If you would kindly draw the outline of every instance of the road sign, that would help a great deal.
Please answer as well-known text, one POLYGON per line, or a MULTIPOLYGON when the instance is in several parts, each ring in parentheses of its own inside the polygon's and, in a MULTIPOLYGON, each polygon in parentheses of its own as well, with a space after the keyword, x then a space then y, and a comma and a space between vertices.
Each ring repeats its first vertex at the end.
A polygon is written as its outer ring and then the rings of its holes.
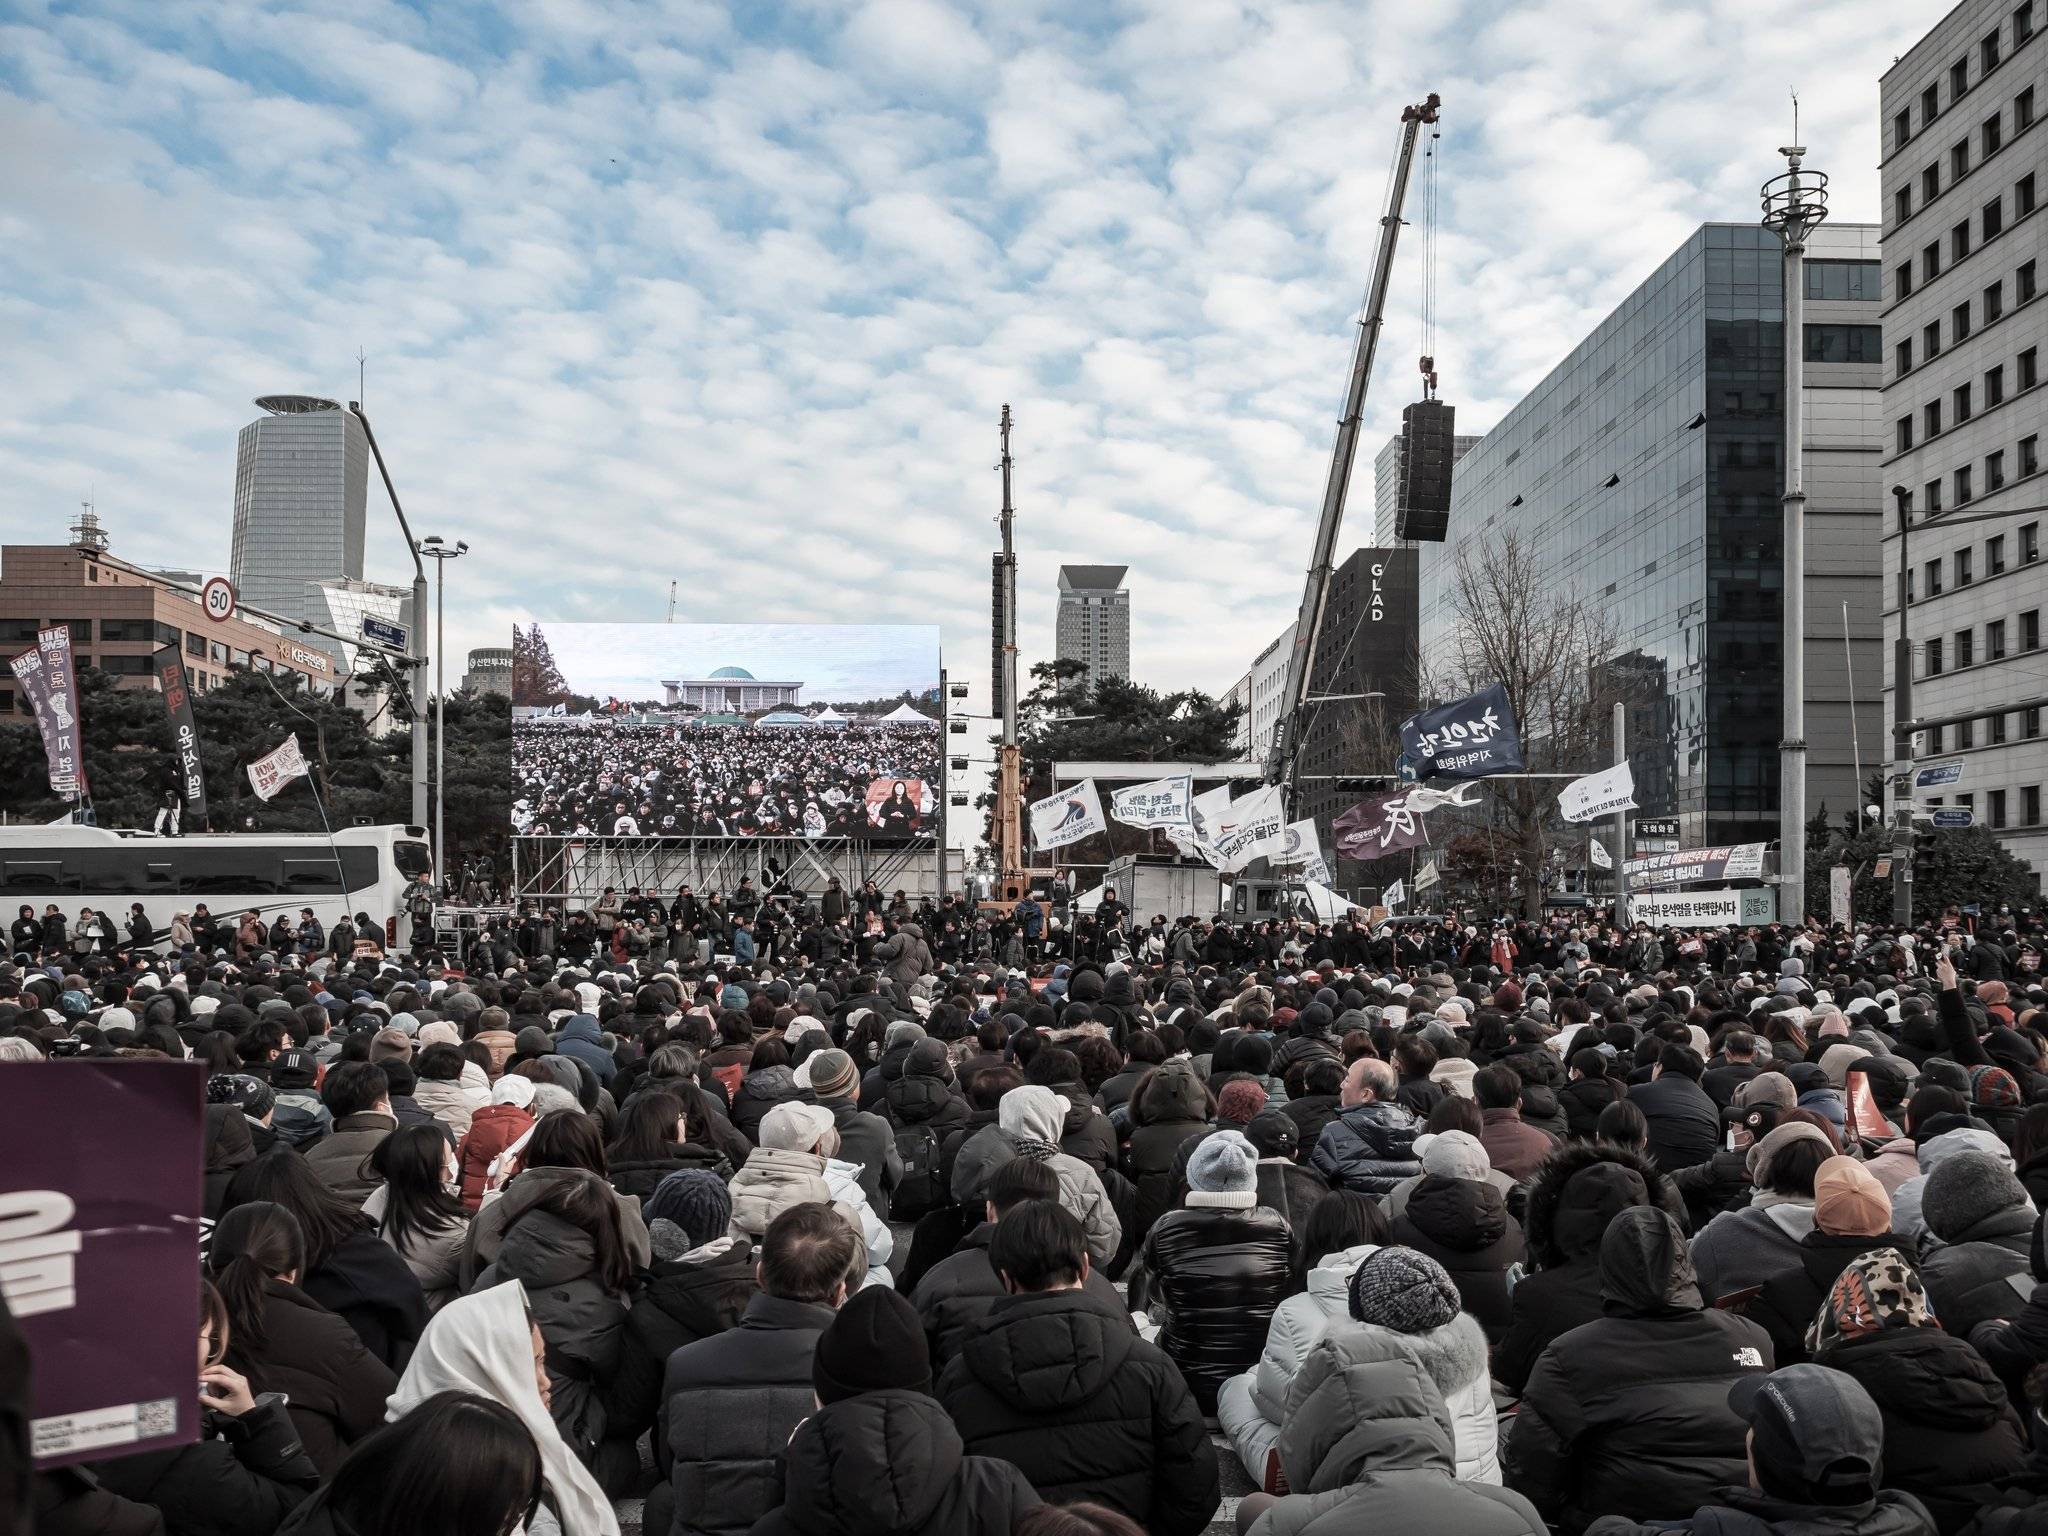
POLYGON ((407 650, 409 636, 405 626, 366 615, 361 618, 361 632, 364 639, 392 650, 403 652, 407 650))
POLYGON ((1632 821, 1636 836, 1643 839, 1678 838, 1680 834, 1678 818, 1659 818, 1637 817, 1632 821))
POLYGON ((1937 829, 1961 829, 1971 827, 1974 823, 1974 813, 1970 808, 1945 807, 1933 810, 1929 818, 1932 826, 1937 829))
POLYGON ((227 577, 215 576, 206 580, 201 590, 202 606, 208 617, 215 621, 225 621, 234 615, 237 605, 236 591, 227 577))
POLYGON ((1924 767, 1916 772, 1914 783, 1916 788, 1926 788, 1948 786, 1958 783, 1963 775, 1964 763, 1958 760, 1924 767))

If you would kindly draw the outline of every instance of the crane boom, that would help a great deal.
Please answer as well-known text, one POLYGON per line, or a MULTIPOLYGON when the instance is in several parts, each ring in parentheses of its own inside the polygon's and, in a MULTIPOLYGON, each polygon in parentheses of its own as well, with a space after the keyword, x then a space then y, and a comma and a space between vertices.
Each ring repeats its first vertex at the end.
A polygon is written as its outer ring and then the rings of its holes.
POLYGON ((1431 92, 1422 103, 1405 106, 1388 202, 1381 219, 1381 232, 1356 343, 1344 411, 1340 418, 1303 597, 1296 626, 1274 743, 1266 761, 1266 782, 1286 785, 1289 816, 1296 814, 1292 792, 1316 653, 1334 568, 1334 555, 1362 424, 1362 414, 1376 354, 1406 192, 1420 128, 1438 121, 1440 97, 1431 92))

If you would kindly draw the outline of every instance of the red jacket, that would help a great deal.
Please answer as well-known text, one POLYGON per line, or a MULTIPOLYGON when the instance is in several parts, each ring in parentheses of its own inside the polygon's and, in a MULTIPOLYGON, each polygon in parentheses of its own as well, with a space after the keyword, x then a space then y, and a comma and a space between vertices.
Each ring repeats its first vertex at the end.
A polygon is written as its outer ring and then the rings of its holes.
POLYGON ((481 1206, 492 1161, 526 1134, 534 1125, 534 1117, 526 1110, 510 1104, 492 1104, 476 1111, 472 1118, 470 1131, 462 1138, 458 1148, 461 1199, 465 1207, 473 1212, 481 1206))

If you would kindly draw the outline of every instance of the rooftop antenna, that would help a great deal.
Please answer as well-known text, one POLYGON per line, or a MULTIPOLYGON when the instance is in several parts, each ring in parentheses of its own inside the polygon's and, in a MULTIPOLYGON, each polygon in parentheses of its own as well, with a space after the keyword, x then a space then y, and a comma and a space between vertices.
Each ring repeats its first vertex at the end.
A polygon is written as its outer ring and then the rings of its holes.
POLYGON ((678 596, 678 582, 672 579, 669 590, 666 622, 672 625, 675 621, 678 596))
POLYGON ((360 344, 356 355, 359 366, 359 385, 357 402, 360 406, 366 399, 365 379, 366 355, 360 344))
POLYGON ((70 529, 75 547, 97 553, 106 551, 108 544, 108 538, 97 516, 91 487, 81 503, 81 511, 78 522, 70 529))

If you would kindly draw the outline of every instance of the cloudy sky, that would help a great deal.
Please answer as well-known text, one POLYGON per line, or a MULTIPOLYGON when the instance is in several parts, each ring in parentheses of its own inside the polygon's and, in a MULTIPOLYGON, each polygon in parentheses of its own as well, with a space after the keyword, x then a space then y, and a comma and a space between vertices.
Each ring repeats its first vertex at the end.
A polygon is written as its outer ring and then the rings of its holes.
MULTIPOLYGON (((513 618, 660 619, 674 578, 685 619, 940 623, 953 673, 985 684, 998 409, 1014 405, 1025 659, 1047 654, 1061 561, 1129 563, 1135 672, 1157 685, 1225 687, 1294 613, 1401 104, 1441 92, 1438 366, 1464 432, 1486 428, 1702 219, 1751 219, 1800 88, 1806 144, 1834 178, 1838 218, 1876 216, 1877 76, 1946 10, 1937 0, 1406 0, 1254 4, 1220 0, 473 0, 0 0, 0 522, 8 539, 57 540, 89 487, 123 555, 225 569, 236 432, 266 391, 356 395, 358 347, 368 354, 366 403, 416 528, 473 544, 451 575, 451 645, 504 644, 513 618)), ((1413 394, 1423 250, 1404 247, 1344 547, 1370 539, 1370 460, 1413 394)), ((396 580, 408 569, 393 519, 373 503, 370 574, 396 580)))

